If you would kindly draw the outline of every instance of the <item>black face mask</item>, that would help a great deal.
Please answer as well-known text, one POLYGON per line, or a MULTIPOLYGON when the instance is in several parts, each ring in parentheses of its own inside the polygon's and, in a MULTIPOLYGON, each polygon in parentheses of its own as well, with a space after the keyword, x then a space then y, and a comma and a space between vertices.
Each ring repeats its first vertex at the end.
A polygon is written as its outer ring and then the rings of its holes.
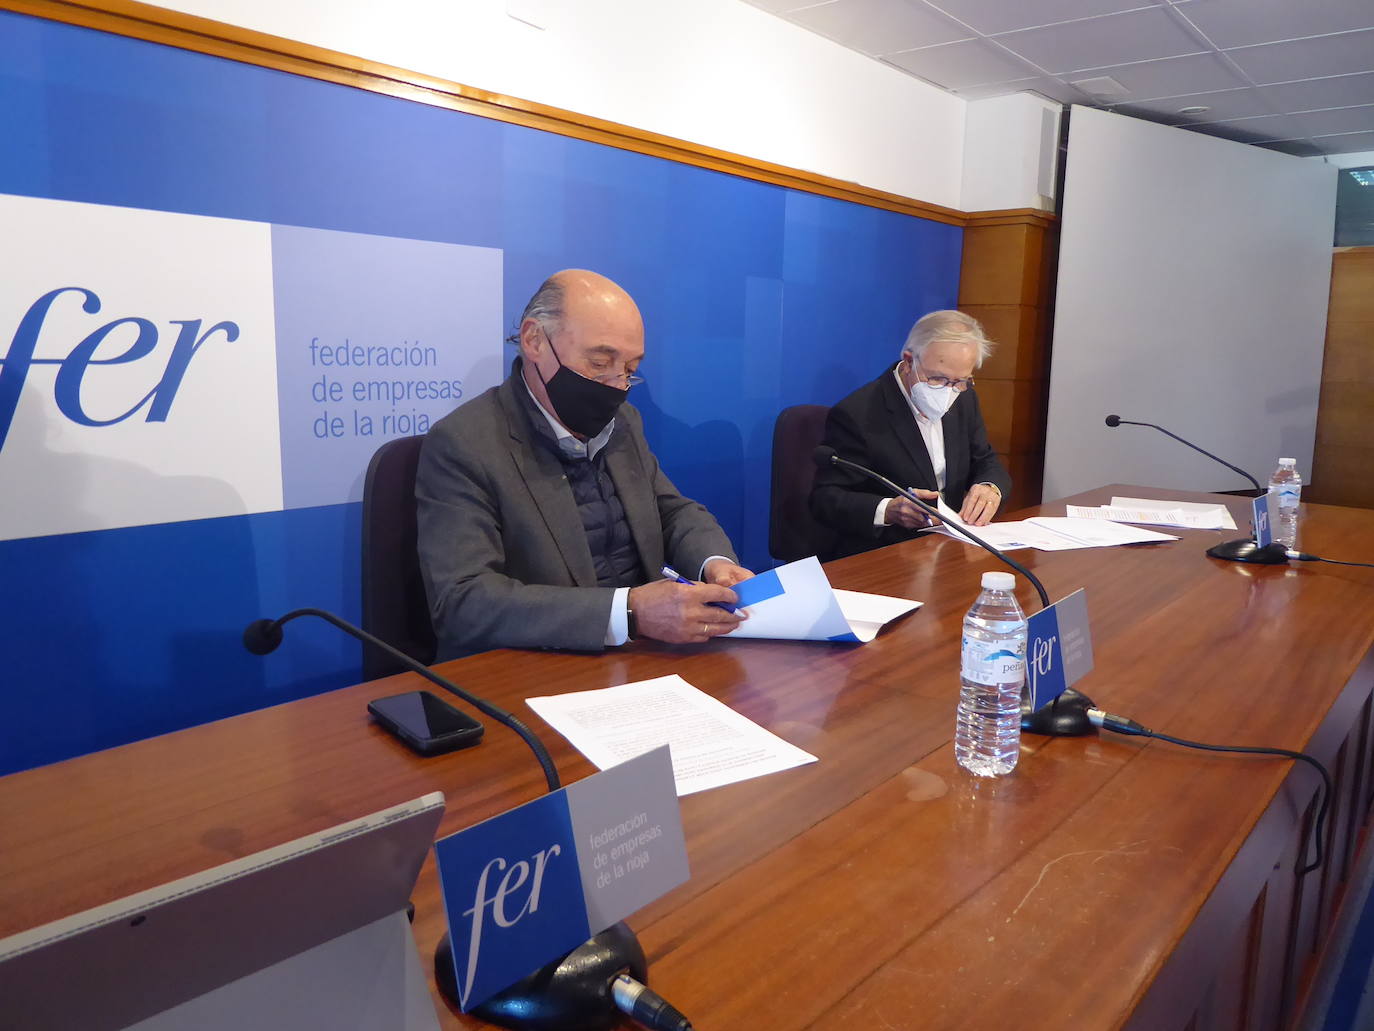
POLYGON ((556 417, 573 432, 588 438, 595 437, 610 423, 625 400, 628 392, 587 378, 569 369, 561 362, 546 331, 545 336, 560 368, 550 379, 544 380, 536 365, 536 370, 544 384, 556 417))

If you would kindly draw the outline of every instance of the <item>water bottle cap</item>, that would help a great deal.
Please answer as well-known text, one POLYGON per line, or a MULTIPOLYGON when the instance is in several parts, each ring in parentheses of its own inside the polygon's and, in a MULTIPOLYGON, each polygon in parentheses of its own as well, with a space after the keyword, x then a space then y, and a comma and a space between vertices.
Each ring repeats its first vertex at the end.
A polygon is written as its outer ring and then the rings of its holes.
POLYGON ((1010 591, 1014 589, 1015 583, 1015 578, 1013 574, 1005 572, 986 572, 982 574, 981 585, 984 589, 1000 591, 1010 591))
POLYGON ((1297 464, 1295 458, 1279 458, 1279 466, 1293 467, 1297 464))

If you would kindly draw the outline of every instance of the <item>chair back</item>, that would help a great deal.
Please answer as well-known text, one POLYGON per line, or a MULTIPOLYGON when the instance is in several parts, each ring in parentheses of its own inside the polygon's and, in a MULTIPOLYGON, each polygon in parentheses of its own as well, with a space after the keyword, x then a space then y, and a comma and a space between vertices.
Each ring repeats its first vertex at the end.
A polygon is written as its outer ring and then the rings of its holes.
POLYGON ((815 448, 822 442, 829 405, 796 405, 784 409, 776 419, 773 437, 769 536, 769 549, 774 558, 784 561, 792 561, 813 555, 824 556, 833 547, 836 535, 832 530, 817 523, 810 513, 809 499, 817 470, 812 457, 815 448))
MULTIPOLYGON (((369 463, 364 484, 362 523, 362 628, 425 665, 435 660, 436 643, 418 557, 415 483, 423 435, 390 440, 377 450, 369 463)), ((366 681, 402 671, 404 667, 393 658, 366 644, 363 649, 363 674, 366 681)))

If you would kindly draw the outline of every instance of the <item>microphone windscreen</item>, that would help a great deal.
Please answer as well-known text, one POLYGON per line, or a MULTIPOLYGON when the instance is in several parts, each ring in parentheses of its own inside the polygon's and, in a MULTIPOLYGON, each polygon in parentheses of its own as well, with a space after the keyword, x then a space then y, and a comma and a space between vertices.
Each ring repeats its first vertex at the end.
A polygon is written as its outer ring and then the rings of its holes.
POLYGON ((827 467, 831 465, 836 454, 835 450, 827 445, 818 445, 813 452, 813 462, 820 467, 827 467))
POLYGON ((1119 425, 1121 421, 1120 417, 1115 414, 1106 415, 1105 424, 1109 427, 1115 427, 1119 425))
POLYGON ((243 635, 243 644, 248 651, 257 655, 266 655, 275 650, 283 641, 283 632, 281 626, 271 619, 259 619, 249 624, 245 629, 243 635))

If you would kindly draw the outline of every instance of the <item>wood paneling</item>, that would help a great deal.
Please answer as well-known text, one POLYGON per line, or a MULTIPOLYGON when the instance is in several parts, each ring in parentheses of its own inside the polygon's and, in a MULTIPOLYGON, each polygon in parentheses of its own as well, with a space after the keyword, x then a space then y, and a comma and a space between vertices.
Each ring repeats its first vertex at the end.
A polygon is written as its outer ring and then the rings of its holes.
POLYGON ((1047 318, 1043 309, 1013 305, 960 304, 961 310, 980 320, 988 335, 996 344, 992 354, 977 371, 976 378, 980 381, 991 379, 1047 379, 1049 370, 1047 318))
POLYGON ((1333 262, 1331 288, 1331 308, 1339 313, 1339 322, 1353 322, 1374 323, 1374 289, 1370 288, 1374 280, 1374 247, 1343 248, 1336 251, 1333 262))
POLYGON ((1028 380, 988 380, 979 380, 977 389, 984 413, 990 443, 997 452, 1011 454, 1031 454, 1035 452, 1021 443, 1026 441, 1043 440, 1045 429, 1046 397, 1048 384, 1042 379, 1028 380))
POLYGON ((1374 429, 1374 247, 1337 249, 1333 255, 1332 280, 1313 464, 1309 485, 1304 492, 1304 500, 1374 508, 1374 429))
POLYGON ((1004 454, 1013 479, 1009 508, 1039 503, 1042 483, 1057 237, 1057 224, 1042 213, 1026 214, 1018 220, 1000 219, 988 224, 972 218, 965 230, 958 306, 981 321, 997 348, 976 374, 977 388, 993 448, 1004 454))

